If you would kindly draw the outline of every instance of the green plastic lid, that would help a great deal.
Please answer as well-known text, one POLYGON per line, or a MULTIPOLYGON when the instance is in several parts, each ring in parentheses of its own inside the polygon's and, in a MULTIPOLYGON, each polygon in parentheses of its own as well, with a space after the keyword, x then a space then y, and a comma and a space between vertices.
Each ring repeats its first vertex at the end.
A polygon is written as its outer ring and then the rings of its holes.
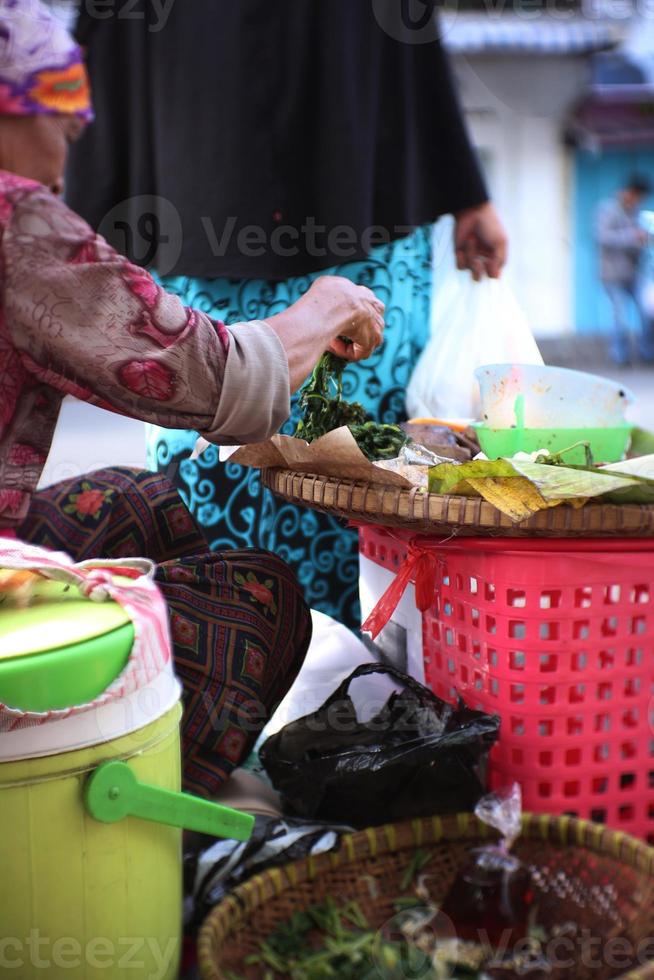
POLYGON ((82 596, 76 586, 37 578, 27 608, 21 608, 20 601, 9 593, 0 596, 0 702, 12 707, 32 711, 47 711, 70 707, 93 700, 106 689, 121 672, 128 660, 134 640, 134 627, 125 610, 115 601, 94 602, 82 596))

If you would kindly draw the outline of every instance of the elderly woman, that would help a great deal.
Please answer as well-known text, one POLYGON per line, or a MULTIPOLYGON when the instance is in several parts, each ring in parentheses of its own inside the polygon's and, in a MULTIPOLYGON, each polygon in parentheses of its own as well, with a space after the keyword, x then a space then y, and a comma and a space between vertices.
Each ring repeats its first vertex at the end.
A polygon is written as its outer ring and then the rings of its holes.
POLYGON ((117 254, 56 196, 61 189, 67 144, 79 134, 90 115, 88 84, 80 53, 62 27, 34 0, 0 0, 0 234, 2 309, 0 317, 0 532, 70 553, 76 559, 142 555, 158 562, 157 578, 169 605, 177 671, 186 691, 183 740, 185 788, 210 796, 244 757, 275 704, 284 696, 302 661, 310 638, 310 615, 291 572, 278 557, 254 550, 212 555, 173 487, 159 475, 112 468, 35 493, 49 449, 63 396, 69 394, 110 410, 165 426, 198 429, 212 442, 233 443, 263 440, 273 434, 289 414, 289 399, 326 348, 353 360, 367 356, 382 342, 383 306, 369 290, 330 276, 317 281, 298 303, 267 320, 227 327, 161 290, 148 274, 117 254))

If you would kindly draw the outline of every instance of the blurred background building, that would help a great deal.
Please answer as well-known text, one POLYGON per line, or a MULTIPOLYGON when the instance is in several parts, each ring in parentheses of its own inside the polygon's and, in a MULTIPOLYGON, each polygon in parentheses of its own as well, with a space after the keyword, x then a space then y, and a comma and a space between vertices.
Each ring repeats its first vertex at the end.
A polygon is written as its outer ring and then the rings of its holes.
POLYGON ((494 198, 508 227, 511 246, 509 277, 539 339, 571 335, 592 338, 609 330, 612 314, 598 279, 598 257, 593 233, 595 209, 601 200, 612 195, 633 169, 654 175, 654 5, 645 0, 514 0, 464 0, 454 9, 446 9, 442 16, 442 39, 450 51, 473 136, 483 158, 494 198))

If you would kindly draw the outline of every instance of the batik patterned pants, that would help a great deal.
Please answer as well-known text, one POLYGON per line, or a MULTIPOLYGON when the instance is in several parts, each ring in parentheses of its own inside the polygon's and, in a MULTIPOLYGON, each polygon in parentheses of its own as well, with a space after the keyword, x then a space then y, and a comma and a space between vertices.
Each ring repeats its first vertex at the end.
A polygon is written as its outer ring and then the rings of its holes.
POLYGON ((161 475, 121 467, 99 470, 77 480, 67 480, 36 494, 27 519, 18 532, 19 537, 42 546, 66 552, 78 561, 93 558, 147 557, 157 563, 156 579, 168 604, 176 670, 184 688, 184 713, 182 727, 184 786, 188 791, 210 797, 248 754, 274 708, 287 692, 303 661, 311 635, 311 616, 292 571, 283 560, 266 552, 250 549, 211 553, 195 521, 168 480, 161 475))

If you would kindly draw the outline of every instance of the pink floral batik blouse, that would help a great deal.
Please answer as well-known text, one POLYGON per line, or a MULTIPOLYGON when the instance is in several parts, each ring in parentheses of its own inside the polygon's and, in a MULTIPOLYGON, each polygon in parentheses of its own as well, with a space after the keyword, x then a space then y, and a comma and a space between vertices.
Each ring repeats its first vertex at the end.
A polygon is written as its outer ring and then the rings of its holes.
POLYGON ((0 528, 9 529, 24 519, 47 457, 62 399, 68 394, 113 411, 164 426, 200 430, 210 441, 228 444, 261 441, 275 432, 289 413, 289 379, 286 355, 273 329, 260 320, 228 327, 197 310, 184 307, 178 298, 163 291, 147 272, 121 257, 80 218, 40 184, 0 171, 0 528))

